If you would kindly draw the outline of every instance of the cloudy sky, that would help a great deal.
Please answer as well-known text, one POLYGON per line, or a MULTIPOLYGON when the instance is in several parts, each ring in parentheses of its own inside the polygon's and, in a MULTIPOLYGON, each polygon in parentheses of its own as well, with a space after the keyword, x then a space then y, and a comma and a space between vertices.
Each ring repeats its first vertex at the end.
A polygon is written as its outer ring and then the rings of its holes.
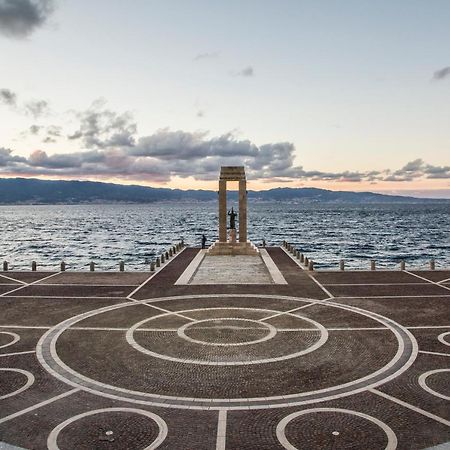
POLYGON ((65 179, 84 179, 187 188, 215 188, 220 165, 245 165, 253 190, 280 186, 312 186, 338 190, 364 190, 450 197, 450 2, 446 0, 270 0, 131 0, 0 0, 0 177, 20 176, 65 179))

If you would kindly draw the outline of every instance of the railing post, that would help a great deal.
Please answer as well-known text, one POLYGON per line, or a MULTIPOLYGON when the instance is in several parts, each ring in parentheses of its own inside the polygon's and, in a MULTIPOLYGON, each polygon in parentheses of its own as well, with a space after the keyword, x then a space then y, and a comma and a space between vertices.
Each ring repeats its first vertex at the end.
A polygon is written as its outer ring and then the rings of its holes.
POLYGON ((345 269, 345 260, 343 259, 341 259, 339 263, 339 269, 342 271, 346 270, 345 269))
POLYGON ((32 266, 32 271, 36 271, 37 269, 37 265, 36 261, 32 261, 31 268, 32 266))
POLYGON ((6 271, 4 272, 8 271, 8 263, 9 262, 5 261, 3 263, 3 271, 6 271))
POLYGON ((63 260, 60 265, 60 271, 62 272, 66 271, 66 264, 63 260))
POLYGON ((433 259, 431 259, 429 264, 430 270, 435 270, 435 260, 433 259))
POLYGON ((405 270, 405 262, 403 259, 400 263, 400 270, 403 271, 405 270))
POLYGON ((95 263, 93 262, 91 262, 89 268, 90 266, 90 270, 92 273, 95 269, 95 263))
POLYGON ((122 272, 124 271, 125 264, 124 261, 120 261, 119 264, 119 271, 122 272))
POLYGON ((371 271, 375 271, 376 269, 376 264, 375 260, 371 260, 370 265, 370 269, 371 271))
POLYGON ((151 272, 155 271, 155 263, 156 262, 152 261, 150 263, 150 270, 151 272))
POLYGON ((157 257, 156 260, 156 267, 160 267, 161 263, 160 257, 157 257))

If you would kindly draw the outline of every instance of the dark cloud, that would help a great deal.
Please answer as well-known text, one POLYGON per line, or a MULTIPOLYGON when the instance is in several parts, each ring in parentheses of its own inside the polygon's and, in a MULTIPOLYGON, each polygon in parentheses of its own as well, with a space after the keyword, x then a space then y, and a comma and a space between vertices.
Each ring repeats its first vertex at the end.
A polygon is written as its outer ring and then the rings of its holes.
POLYGON ((14 38, 25 38, 31 34, 45 23, 55 8, 53 0, 0 0, 0 33, 7 37, 14 38))
POLYGON ((105 148, 118 146, 123 147, 133 146, 135 142, 135 135, 137 131, 137 126, 131 114, 127 112, 120 114, 104 108, 104 101, 98 100, 87 110, 77 114, 80 124, 79 128, 67 137, 71 140, 80 140, 86 148, 105 148))
MULTIPOLYGON (((39 133, 42 128, 42 126, 36 125, 34 124, 29 127, 29 134, 34 135, 40 134, 39 133)), ((26 134, 26 133, 27 132, 23 133, 26 134)))
POLYGON ((13 156, 12 151, 13 150, 1 147, 0 148, 0 172, 2 168, 13 168, 19 163, 26 163, 26 159, 22 157, 18 156, 13 156))
POLYGON ((198 54, 192 59, 195 61, 205 60, 210 59, 214 59, 219 57, 220 53, 216 51, 217 52, 207 52, 198 54))
POLYGON ((448 77, 450 77, 450 66, 446 67, 445 67, 439 70, 434 73, 433 78, 435 80, 442 80, 448 77))
POLYGON ((418 178, 439 179, 450 179, 450 166, 434 166, 426 163, 421 159, 417 159, 407 163, 405 166, 384 178, 385 181, 411 181, 418 178))
POLYGON ((35 118, 35 119, 47 114, 48 114, 49 110, 49 106, 47 101, 43 100, 35 100, 25 103, 24 108, 25 113, 35 118))
POLYGON ((254 70, 252 66, 248 66, 237 72, 235 72, 231 73, 235 76, 248 77, 253 77, 254 75, 254 70))
POLYGON ((9 106, 14 112, 20 113, 31 116, 36 119, 42 116, 47 115, 50 111, 48 102, 45 100, 31 100, 24 102, 18 102, 18 94, 9 89, 3 88, 5 89, 0 89, 0 103, 9 106))
POLYGON ((12 91, 8 89, 0 89, 0 103, 10 106, 15 107, 17 104, 17 94, 12 91))

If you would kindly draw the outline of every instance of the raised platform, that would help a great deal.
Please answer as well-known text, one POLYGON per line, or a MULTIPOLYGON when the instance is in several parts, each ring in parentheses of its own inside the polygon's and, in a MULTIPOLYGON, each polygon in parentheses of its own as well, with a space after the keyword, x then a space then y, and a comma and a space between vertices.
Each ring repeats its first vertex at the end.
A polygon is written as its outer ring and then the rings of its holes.
POLYGON ((245 242, 224 242, 216 241, 208 250, 208 254, 213 255, 234 255, 232 256, 240 255, 257 256, 259 252, 258 248, 253 244, 249 241, 245 242))
POLYGON ((287 284, 281 284, 175 284, 202 250, 189 248, 177 254, 156 273, 48 272, 0 272, 0 441, 25 449, 121 449, 150 448, 173 449, 348 449, 424 449, 450 441, 449 375, 450 369, 450 271, 305 272, 282 248, 265 249, 287 284))

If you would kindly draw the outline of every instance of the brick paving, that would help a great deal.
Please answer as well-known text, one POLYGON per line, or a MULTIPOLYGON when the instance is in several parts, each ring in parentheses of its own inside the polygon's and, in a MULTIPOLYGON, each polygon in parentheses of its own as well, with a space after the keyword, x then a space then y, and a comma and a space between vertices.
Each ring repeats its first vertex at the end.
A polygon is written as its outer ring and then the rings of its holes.
POLYGON ((173 449, 395 449, 422 449, 450 441, 450 290, 444 280, 450 278, 450 271, 377 271, 307 272, 283 248, 267 248, 269 254, 287 281, 287 285, 212 285, 173 285, 199 251, 188 247, 155 273, 49 272, 0 272, 0 441, 28 449, 131 449, 150 448, 173 449))

